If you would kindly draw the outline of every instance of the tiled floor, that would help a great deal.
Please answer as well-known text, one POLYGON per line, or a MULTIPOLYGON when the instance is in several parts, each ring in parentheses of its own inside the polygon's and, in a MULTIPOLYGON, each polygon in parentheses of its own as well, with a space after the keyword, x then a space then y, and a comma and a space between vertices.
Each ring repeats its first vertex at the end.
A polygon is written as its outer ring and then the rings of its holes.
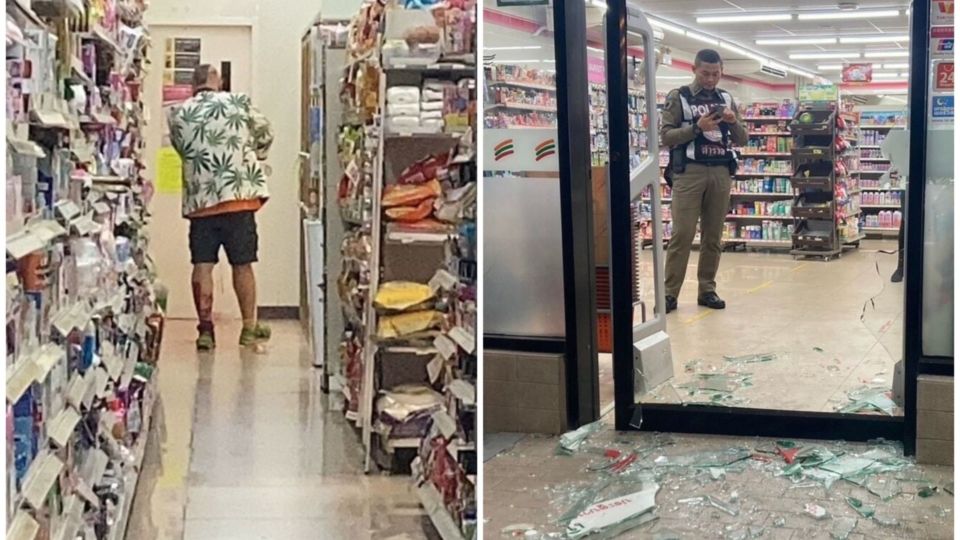
POLYGON ((264 355, 240 350, 236 343, 240 325, 226 324, 218 327, 219 346, 215 353, 198 355, 193 348, 194 322, 170 321, 165 335, 161 360, 160 397, 155 422, 127 536, 131 540, 252 540, 432 538, 433 533, 407 476, 363 475, 360 438, 344 421, 342 413, 324 395, 307 356, 308 349, 298 324, 291 322, 273 324, 274 336, 264 355))
MULTIPOLYGON (((742 473, 729 471, 724 478, 713 480, 708 473, 696 478, 689 474, 668 472, 660 480, 656 500, 658 519, 616 537, 626 539, 678 538, 695 540, 737 538, 749 538, 750 528, 762 538, 805 540, 829 539, 831 530, 845 518, 859 519, 849 539, 906 539, 945 540, 953 537, 953 496, 944 492, 942 487, 953 480, 953 469, 945 467, 915 467, 900 475, 921 473, 930 484, 939 486, 938 492, 930 498, 920 498, 915 494, 924 483, 901 481, 903 493, 886 502, 862 488, 842 480, 835 483, 829 491, 822 487, 804 487, 774 473, 782 466, 750 460, 742 473), (712 507, 678 501, 707 494, 739 511, 734 517, 712 507), (849 495, 875 508, 878 521, 861 517, 844 501, 849 495), (824 507, 831 516, 819 522, 803 512, 806 503, 814 503, 824 507), (658 536, 670 532, 672 536, 658 536)), ((582 452, 572 456, 555 456, 558 437, 529 436, 510 449, 486 462, 484 466, 484 491, 485 539, 503 538, 504 527, 521 524, 532 525, 540 535, 532 534, 524 538, 561 538, 562 528, 557 524, 558 518, 572 506, 570 501, 601 481, 601 473, 588 471, 588 466, 607 462, 599 453, 582 452)), ((677 456, 688 453, 739 447, 755 448, 766 440, 682 435, 668 435, 674 444, 647 453, 634 464, 638 468, 649 468, 659 456, 677 456)), ((656 435, 648 433, 618 433, 609 430, 596 434, 586 445, 595 448, 641 449, 652 445, 656 435)), ((628 482, 601 492, 621 495, 639 490, 642 486, 628 482)), ((845 444, 841 447, 850 452, 859 452, 867 445, 845 444)), ((629 469, 623 474, 629 477, 633 473, 629 469)), ((813 441, 797 441, 808 445, 813 441)))
MULTIPOLYGON (((729 304, 726 310, 716 311, 696 306, 696 265, 698 253, 693 251, 678 310, 668 316, 667 328, 671 339, 675 378, 645 396, 645 403, 676 403, 681 399, 671 386, 692 381, 696 372, 725 371, 731 367, 722 357, 767 352, 780 356, 775 362, 744 365, 741 370, 752 374, 752 385, 734 392, 745 407, 834 412, 836 406, 848 403, 846 392, 865 385, 892 387, 894 364, 902 357, 903 285, 888 282, 896 264, 896 256, 878 252, 896 250, 895 240, 867 240, 859 250, 847 251, 842 257, 826 262, 818 260, 794 260, 787 252, 724 252, 718 277, 718 292, 729 304), (702 360, 697 368, 687 372, 686 365, 693 360, 702 360)), ((610 355, 599 355, 601 407, 612 402, 613 385, 610 355)), ((650 250, 643 254, 642 282, 652 284, 650 250)), ((652 288, 643 293, 649 305, 653 304, 652 288)))

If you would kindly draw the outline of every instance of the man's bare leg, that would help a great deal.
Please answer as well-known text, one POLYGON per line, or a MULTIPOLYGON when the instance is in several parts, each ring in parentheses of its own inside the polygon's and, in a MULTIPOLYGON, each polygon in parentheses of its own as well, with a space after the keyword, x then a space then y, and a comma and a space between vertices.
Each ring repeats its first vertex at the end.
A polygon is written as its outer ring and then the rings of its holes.
POLYGON ((212 319, 213 297, 214 288, 212 272, 215 265, 210 263, 194 264, 192 275, 192 283, 193 297, 198 319, 198 330, 200 337, 197 342, 198 349, 205 350, 211 349, 215 343, 213 317, 212 319))
POLYGON ((238 301, 243 321, 243 330, 241 336, 241 345, 249 345, 256 341, 264 340, 270 338, 270 331, 268 327, 258 324, 257 317, 256 287, 255 276, 252 264, 233 266, 233 284, 238 301))

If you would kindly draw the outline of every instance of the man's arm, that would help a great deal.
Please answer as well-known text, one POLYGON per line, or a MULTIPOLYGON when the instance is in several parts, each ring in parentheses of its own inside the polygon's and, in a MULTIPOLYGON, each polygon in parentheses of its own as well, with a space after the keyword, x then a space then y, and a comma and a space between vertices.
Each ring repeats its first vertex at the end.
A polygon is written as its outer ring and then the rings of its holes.
POLYGON ((664 108, 661 113, 661 127, 660 131, 661 145, 671 147, 687 143, 695 139, 695 135, 694 125, 680 127, 683 120, 682 106, 680 100, 680 95, 678 90, 673 90, 667 96, 664 108))
POLYGON ((736 146, 743 147, 747 145, 749 136, 744 122, 734 100, 731 99, 732 107, 736 121, 728 124, 732 142, 736 146))
POLYGON ((250 112, 251 123, 250 128, 254 144, 254 148, 258 159, 262 161, 267 159, 269 151, 273 143, 274 138, 271 125, 267 118, 260 111, 255 108, 251 107, 250 112))

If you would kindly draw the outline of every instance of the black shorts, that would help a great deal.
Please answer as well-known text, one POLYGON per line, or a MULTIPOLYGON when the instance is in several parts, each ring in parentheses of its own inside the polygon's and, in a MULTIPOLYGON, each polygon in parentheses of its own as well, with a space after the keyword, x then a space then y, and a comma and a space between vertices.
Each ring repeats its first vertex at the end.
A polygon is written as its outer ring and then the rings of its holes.
POLYGON ((219 252, 222 244, 226 252, 229 263, 233 266, 249 264, 257 261, 258 237, 254 211, 243 211, 190 219, 189 241, 192 264, 215 263, 219 262, 219 252))

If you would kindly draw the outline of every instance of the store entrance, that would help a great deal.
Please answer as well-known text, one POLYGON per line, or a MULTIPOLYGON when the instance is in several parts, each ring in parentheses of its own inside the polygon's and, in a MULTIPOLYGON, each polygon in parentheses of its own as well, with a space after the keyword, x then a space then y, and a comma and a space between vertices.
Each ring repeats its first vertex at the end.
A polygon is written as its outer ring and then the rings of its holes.
MULTIPOLYGON (((248 93, 252 90, 251 61, 251 28, 247 26, 217 26, 151 25, 151 33, 154 44, 149 53, 152 67, 145 80, 145 95, 151 121, 146 126, 146 165, 155 181, 156 190, 150 207, 154 217, 150 227, 153 239, 151 254, 156 264, 160 281, 169 289, 167 309, 168 316, 174 319, 192 319, 196 316, 189 277, 192 271, 188 241, 188 223, 181 215, 182 190, 176 165, 179 161, 162 160, 171 150, 165 112, 168 106, 190 97, 190 78, 194 66, 201 63, 210 64, 223 71, 228 63, 231 91, 248 93)), ((233 296, 230 268, 221 254, 221 263, 214 269, 214 314, 216 318, 231 320, 239 319, 239 308, 233 296)))
MULTIPOLYGON (((829 66, 818 66, 819 76, 795 66, 796 84, 790 91, 773 84, 756 84, 757 77, 724 76, 719 88, 733 94, 745 134, 736 144, 739 168, 728 177, 730 196, 717 240, 720 264, 715 276, 705 274, 706 226, 702 212, 688 261, 677 257, 680 220, 689 218, 689 177, 656 184, 638 194, 627 179, 636 177, 643 152, 630 147, 629 126, 622 120, 631 116, 631 84, 644 78, 632 76, 624 59, 640 56, 630 44, 644 34, 643 21, 652 19, 624 2, 607 2, 604 16, 609 199, 609 329, 616 427, 630 429, 863 440, 879 437, 902 440, 911 452, 916 369, 904 344, 910 303, 905 301, 903 274, 910 273, 910 261, 899 258, 905 229, 924 227, 922 210, 907 215, 905 202, 910 174, 906 72, 888 74, 880 60, 871 63, 880 84, 850 84, 846 73, 828 74, 829 66), (656 339, 664 279, 671 284, 678 306, 665 316, 666 333, 656 339), (707 306, 706 293, 717 291, 730 305, 707 306)), ((675 25, 685 16, 672 12, 670 24, 655 16, 653 29, 663 29, 659 50, 675 47, 676 58, 707 48, 719 51, 727 66, 742 68, 753 55, 719 32, 691 39, 671 39, 671 33, 692 37, 693 31, 675 25)), ((894 43, 883 47, 841 48, 845 57, 907 57, 910 45, 894 43)), ((663 102, 657 131, 662 135, 671 119, 663 102)), ((912 98, 927 103, 925 85, 914 83, 912 98)), ((927 28, 910 36, 914 48, 925 43, 927 28)), ((693 81, 692 73, 685 81, 664 84, 657 89, 668 90, 693 81)), ((913 149, 921 152, 926 140, 913 138, 913 149)), ((904 14, 900 31, 908 32, 904 14)), ((913 274, 923 272, 918 261, 913 274)))

